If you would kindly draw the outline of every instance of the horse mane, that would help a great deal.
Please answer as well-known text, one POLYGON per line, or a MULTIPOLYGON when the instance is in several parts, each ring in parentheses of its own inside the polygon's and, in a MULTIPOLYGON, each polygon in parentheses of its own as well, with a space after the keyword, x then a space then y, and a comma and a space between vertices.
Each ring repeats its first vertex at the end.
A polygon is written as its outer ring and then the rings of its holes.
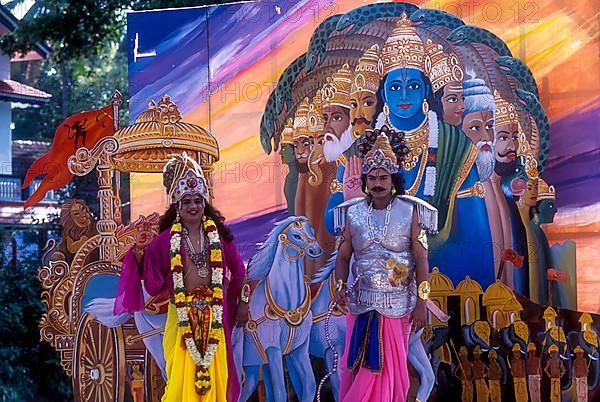
POLYGON ((247 274, 248 280, 261 280, 266 278, 273 264, 279 241, 278 237, 285 229, 287 227, 294 222, 301 220, 306 220, 306 218, 302 216, 291 216, 274 224, 274 227, 266 237, 266 240, 259 247, 248 263, 247 270, 247 274))
POLYGON ((327 279, 334 270, 336 265, 337 255, 337 249, 331 255, 323 267, 313 274, 311 278, 311 283, 314 284, 319 283, 327 279))

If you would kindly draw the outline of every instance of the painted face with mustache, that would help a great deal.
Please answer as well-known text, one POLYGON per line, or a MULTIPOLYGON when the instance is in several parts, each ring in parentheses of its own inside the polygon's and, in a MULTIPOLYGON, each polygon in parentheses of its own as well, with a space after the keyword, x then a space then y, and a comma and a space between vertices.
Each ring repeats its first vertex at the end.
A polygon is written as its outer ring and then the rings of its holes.
POLYGON ((372 123, 376 105, 376 99, 375 94, 367 91, 357 91, 350 95, 350 119, 353 131, 354 138, 358 138, 364 134, 365 130, 372 128, 372 123))
POLYGON ((510 123, 496 126, 496 134, 494 147, 495 149, 495 157, 497 162, 506 163, 515 161, 517 156, 516 151, 518 148, 518 142, 519 132, 517 123, 512 122, 510 123))

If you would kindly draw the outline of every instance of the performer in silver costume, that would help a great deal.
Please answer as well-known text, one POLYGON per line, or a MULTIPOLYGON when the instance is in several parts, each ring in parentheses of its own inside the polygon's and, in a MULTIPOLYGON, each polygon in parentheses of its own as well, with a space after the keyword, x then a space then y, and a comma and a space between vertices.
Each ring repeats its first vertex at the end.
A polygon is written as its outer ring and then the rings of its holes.
MULTIPOLYGON (((337 292, 336 300, 343 310, 348 311, 346 346, 340 365, 341 372, 340 399, 344 401, 405 401, 409 387, 407 363, 410 330, 418 332, 426 323, 426 301, 429 291, 426 231, 435 231, 437 227, 437 210, 423 201, 403 194, 402 179, 398 172, 398 159, 385 134, 381 133, 364 157, 362 168, 363 183, 366 188, 367 198, 358 200, 348 208, 336 263, 337 292), (350 293, 346 298, 346 284, 353 255, 352 274, 356 281, 350 293)), ((390 132, 385 126, 381 131, 390 132)))

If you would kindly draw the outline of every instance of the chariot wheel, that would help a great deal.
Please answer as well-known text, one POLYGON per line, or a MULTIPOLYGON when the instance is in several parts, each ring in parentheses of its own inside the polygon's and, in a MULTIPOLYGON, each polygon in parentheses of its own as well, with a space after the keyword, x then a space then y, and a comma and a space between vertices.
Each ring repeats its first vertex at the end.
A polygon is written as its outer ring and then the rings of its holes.
POLYGON ((94 317, 85 313, 80 319, 76 335, 74 352, 73 373, 73 388, 76 402, 122 402, 124 398, 125 360, 124 352, 123 335, 120 327, 114 329, 108 328, 96 321, 94 317))

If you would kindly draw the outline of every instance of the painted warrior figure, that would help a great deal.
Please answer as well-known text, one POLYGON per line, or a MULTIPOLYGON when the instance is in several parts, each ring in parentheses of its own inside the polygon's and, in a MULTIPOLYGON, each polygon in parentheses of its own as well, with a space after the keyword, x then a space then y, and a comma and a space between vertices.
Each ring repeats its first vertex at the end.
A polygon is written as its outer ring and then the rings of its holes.
POLYGON ((541 402, 541 358, 536 355, 536 345, 530 342, 527 348, 528 352, 527 365, 528 382, 528 386, 529 394, 531 402, 541 402))
POLYGON ((167 381, 163 402, 195 402, 236 400, 239 393, 239 387, 231 350, 231 331, 236 319, 241 326, 248 318, 248 287, 245 283, 245 267, 235 247, 231 233, 223 223, 224 219, 210 203, 207 182, 198 163, 187 155, 173 157, 164 167, 163 182, 172 204, 161 218, 159 234, 155 239, 137 235, 135 245, 125 256, 115 304, 115 314, 144 310, 144 303, 141 281, 149 295, 170 298, 163 342, 167 381))
POLYGON ((513 356, 510 361, 510 364, 513 378, 515 399, 518 402, 527 402, 528 398, 526 380, 526 371, 525 362, 522 357, 521 346, 516 342, 512 349, 513 356))
POLYGON ((488 373, 488 367, 481 359, 481 347, 478 345, 476 345, 473 351, 473 376, 475 384, 475 390, 476 394, 477 402, 486 402, 489 400, 490 392, 486 380, 488 373))
POLYGON ((561 377, 565 372, 565 368, 563 364, 558 355, 558 347, 553 343, 548 349, 550 356, 545 365, 544 371, 550 380, 550 402, 560 402, 562 397, 561 390, 561 377))
MULTIPOLYGON (((426 231, 436 227, 437 211, 428 204, 413 197, 403 195, 402 179, 398 172, 398 158, 392 149, 386 135, 376 130, 377 138, 365 155, 362 167, 362 180, 367 189, 368 197, 358 200, 348 208, 345 220, 345 226, 336 262, 336 277, 338 281, 336 300, 341 307, 349 310, 347 317, 346 347, 341 362, 341 372, 340 399, 344 401, 390 401, 405 400, 409 387, 407 364, 410 330, 417 332, 424 326, 426 318, 426 299, 429 294, 426 231), (354 257, 351 272, 355 284, 346 297, 346 287, 352 255, 354 257)), ((385 127, 382 131, 394 134, 385 127)))
POLYGON ((586 360, 583 349, 579 345, 575 347, 574 351, 576 355, 575 359, 573 363, 573 372, 575 380, 576 386, 577 398, 577 402, 588 402, 588 383, 587 378, 589 370, 587 361, 586 360))
POLYGON ((488 376, 489 380, 490 398, 490 402, 501 402, 501 382, 503 374, 502 368, 497 360, 497 352, 493 349, 488 352, 489 362, 488 366, 489 370, 488 376))
POLYGON ((459 377, 461 381, 462 390, 461 395, 461 402, 472 402, 473 398, 473 364, 469 361, 468 356, 468 350, 465 346, 461 346, 459 350, 459 363, 456 368, 453 375, 457 376, 457 371, 461 372, 459 377))

